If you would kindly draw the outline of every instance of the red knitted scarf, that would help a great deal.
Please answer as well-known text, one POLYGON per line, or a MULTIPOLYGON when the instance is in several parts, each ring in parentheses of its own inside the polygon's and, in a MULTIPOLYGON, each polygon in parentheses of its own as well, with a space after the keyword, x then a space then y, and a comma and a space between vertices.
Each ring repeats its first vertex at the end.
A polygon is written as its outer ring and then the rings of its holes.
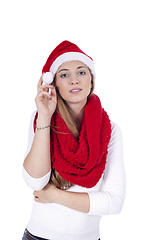
MULTIPOLYGON (((101 107, 101 103, 99 98, 94 94, 92 94, 89 99, 87 104, 86 104, 82 121, 79 138, 77 141, 68 128, 63 120, 59 114, 55 112, 51 120, 51 124, 54 128, 55 125, 58 133, 51 129, 51 154, 52 168, 57 170, 62 178, 74 184, 79 185, 83 187, 90 188, 96 185, 99 180, 104 172, 108 150, 107 150, 111 135, 111 125, 110 120, 105 110, 101 107), (61 134, 66 133, 68 134, 61 134)), ((34 123, 34 128, 36 123, 36 115, 34 123)))

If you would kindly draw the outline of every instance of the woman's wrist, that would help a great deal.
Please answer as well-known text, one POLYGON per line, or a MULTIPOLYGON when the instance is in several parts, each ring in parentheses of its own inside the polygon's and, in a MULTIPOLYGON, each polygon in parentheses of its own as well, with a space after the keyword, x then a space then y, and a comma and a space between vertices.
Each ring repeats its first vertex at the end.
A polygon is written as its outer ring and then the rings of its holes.
POLYGON ((55 189, 53 196, 52 194, 52 198, 53 202, 59 204, 60 202, 60 200, 62 196, 62 190, 57 188, 56 187, 56 191, 55 189))
POLYGON ((50 116, 46 116, 38 115, 37 122, 36 120, 36 125, 40 127, 44 127, 50 125, 51 119, 51 117, 50 116))

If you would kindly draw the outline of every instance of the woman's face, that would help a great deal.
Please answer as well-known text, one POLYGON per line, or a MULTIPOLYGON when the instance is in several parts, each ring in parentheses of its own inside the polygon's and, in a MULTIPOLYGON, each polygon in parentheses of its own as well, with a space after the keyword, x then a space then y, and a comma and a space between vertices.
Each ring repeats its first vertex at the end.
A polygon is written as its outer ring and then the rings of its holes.
POLYGON ((74 103, 83 103, 85 104, 87 102, 87 98, 90 93, 92 86, 92 79, 91 74, 87 66, 83 63, 79 61, 72 61, 62 64, 58 69, 56 75, 55 82, 59 92, 61 96, 68 104, 68 105, 74 103))

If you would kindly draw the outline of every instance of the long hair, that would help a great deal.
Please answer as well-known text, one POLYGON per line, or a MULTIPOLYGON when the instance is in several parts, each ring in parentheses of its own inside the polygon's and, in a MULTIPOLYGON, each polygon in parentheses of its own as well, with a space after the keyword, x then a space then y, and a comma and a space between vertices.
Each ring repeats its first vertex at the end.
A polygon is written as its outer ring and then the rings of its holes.
MULTIPOLYGON (((73 118, 66 103, 61 96, 57 88, 56 87, 57 99, 57 106, 56 110, 61 116, 66 124, 68 128, 72 133, 75 138, 78 139, 79 135, 79 131, 78 127, 73 118)), ((52 169, 51 178, 50 177, 50 182, 54 184, 57 188, 65 190, 70 188, 73 184, 62 178, 58 172, 57 173, 56 169, 52 169)), ((91 80, 92 86, 90 93, 88 96, 88 99, 92 93, 93 93, 95 85, 94 77, 93 76, 90 71, 91 76, 91 80)), ((55 86, 56 88, 55 78, 53 83, 55 86)), ((56 128, 55 131, 57 131, 56 128)), ((54 129, 53 130, 54 132, 54 129)))

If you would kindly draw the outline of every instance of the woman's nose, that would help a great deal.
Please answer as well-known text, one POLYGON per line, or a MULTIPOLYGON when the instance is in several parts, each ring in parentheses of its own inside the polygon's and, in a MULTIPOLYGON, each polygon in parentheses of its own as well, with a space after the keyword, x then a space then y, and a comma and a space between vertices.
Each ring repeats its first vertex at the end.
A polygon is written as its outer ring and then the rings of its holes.
POLYGON ((77 76, 72 76, 71 79, 71 83, 70 81, 71 85, 78 84, 79 84, 79 80, 78 80, 77 76))

